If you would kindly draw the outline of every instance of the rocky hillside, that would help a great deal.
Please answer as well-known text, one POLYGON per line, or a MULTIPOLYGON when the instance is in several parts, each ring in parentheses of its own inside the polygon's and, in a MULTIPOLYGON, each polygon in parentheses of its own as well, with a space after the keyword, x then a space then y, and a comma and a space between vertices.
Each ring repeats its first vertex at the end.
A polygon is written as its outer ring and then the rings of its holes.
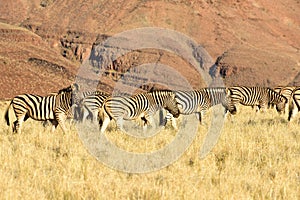
MULTIPOLYGON (((0 80, 1 84, 0 99, 10 98, 19 93, 30 93, 45 94, 59 89, 74 81, 79 68, 88 57, 95 46, 110 37, 122 32, 142 27, 158 27, 170 29, 184 34, 206 50, 216 64, 211 71, 211 76, 223 78, 226 85, 260 85, 269 86, 293 84, 300 86, 300 0, 278 0, 274 6, 273 2, 259 0, 228 0, 224 1, 208 0, 191 1, 179 0, 164 0, 160 1, 136 0, 125 1, 121 0, 106 1, 102 0, 71 0, 67 1, 49 0, 18 0, 14 1, 2 0, 0 10, 0 80)), ((110 91, 123 73, 136 66, 151 62, 161 63, 175 68, 187 78, 195 88, 203 86, 204 82, 192 72, 192 68, 187 61, 172 53, 155 49, 149 49, 141 51, 134 51, 111 62, 104 69, 105 75, 101 80, 100 86, 105 90, 110 91)), ((95 77, 82 77, 84 81, 89 82, 98 81, 95 77)), ((148 89, 153 86, 144 86, 140 89, 148 89)), ((200 47, 196 46, 194 50, 200 47)))

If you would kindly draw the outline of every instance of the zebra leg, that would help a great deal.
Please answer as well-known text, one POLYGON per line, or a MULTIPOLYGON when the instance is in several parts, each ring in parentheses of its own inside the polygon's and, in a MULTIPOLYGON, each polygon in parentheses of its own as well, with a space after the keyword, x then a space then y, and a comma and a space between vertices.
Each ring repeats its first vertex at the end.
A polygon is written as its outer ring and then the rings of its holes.
POLYGON ((150 125, 154 128, 156 128, 156 125, 153 117, 152 116, 147 114, 146 117, 147 122, 146 125, 150 125))
POLYGON ((98 110, 94 110, 96 111, 92 112, 92 116, 93 116, 92 120, 93 124, 96 124, 97 122, 98 110))
POLYGON ((201 126, 202 124, 203 126, 203 122, 202 117, 204 116, 205 112, 206 111, 199 111, 201 112, 197 112, 195 113, 198 120, 201 126))
POLYGON ((124 132, 123 123, 124 122, 123 118, 117 118, 116 121, 117 126, 117 130, 119 130, 124 132))
POLYGON ((104 120, 100 120, 102 121, 102 125, 100 129, 100 132, 103 133, 104 133, 111 120, 108 116, 104 116, 104 120))
POLYGON ((252 106, 253 109, 255 107, 255 110, 257 114, 261 109, 262 107, 259 105, 257 106, 252 106))
POLYGON ((171 123, 172 127, 176 130, 178 130, 178 128, 176 120, 172 114, 168 112, 167 111, 166 117, 165 117, 163 126, 166 126, 167 122, 170 121, 171 121, 171 123))
POLYGON ((266 104, 261 104, 257 106, 261 111, 263 113, 267 112, 266 111, 266 104))
POLYGON ((170 118, 172 126, 175 130, 178 130, 178 126, 177 125, 176 120, 173 116, 169 116, 172 118, 170 118))
POLYGON ((149 123, 148 118, 147 120, 146 116, 142 116, 141 119, 143 123, 142 125, 143 127, 143 131, 147 131, 147 126, 149 123))
POLYGON ((164 118, 163 114, 164 116, 163 109, 159 109, 159 126, 165 126, 166 124, 166 118, 164 118))
POLYGON ((58 125, 58 121, 54 119, 51 119, 50 121, 52 125, 52 132, 54 132, 58 125))
POLYGON ((65 121, 67 117, 65 114, 62 113, 60 114, 56 117, 57 119, 58 124, 60 125, 62 129, 65 134, 67 133, 67 130, 65 125, 65 121))
POLYGON ((237 109, 236 111, 236 106, 234 110, 234 111, 225 110, 224 117, 225 119, 229 118, 230 122, 233 123, 234 121, 234 114, 235 116, 237 109))
POLYGON ((82 123, 85 123, 85 121, 87 118, 89 114, 89 112, 85 109, 87 108, 83 108, 82 113, 82 123))
POLYGON ((13 133, 16 133, 17 131, 16 127, 17 127, 18 120, 17 120, 13 122, 12 127, 13 133))
POLYGON ((21 134, 21 130, 22 124, 25 118, 27 121, 28 117, 26 119, 26 113, 25 115, 19 116, 15 122, 13 124, 13 132, 20 134, 21 134))
POLYGON ((289 108, 288 117, 288 121, 291 121, 299 111, 298 107, 296 106, 298 105, 295 105, 294 99, 291 99, 289 103, 289 108))
POLYGON ((197 112, 195 113, 196 117, 201 125, 202 125, 201 113, 199 112, 197 112))

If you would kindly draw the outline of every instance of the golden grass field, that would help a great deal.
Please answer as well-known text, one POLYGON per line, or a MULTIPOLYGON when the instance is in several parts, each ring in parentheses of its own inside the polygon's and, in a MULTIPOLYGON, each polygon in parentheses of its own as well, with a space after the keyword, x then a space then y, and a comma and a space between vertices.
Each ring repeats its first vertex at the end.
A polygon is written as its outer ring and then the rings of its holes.
MULTIPOLYGON (((22 134, 12 134, 11 128, 6 125, 4 119, 4 112, 7 107, 7 101, 0 104, 2 119, 0 124, 1 130, 0 139, 1 143, 0 156, 0 199, 7 199, 159 199, 300 199, 300 137, 298 119, 288 125, 286 117, 280 116, 273 110, 255 115, 252 109, 239 107, 238 114, 231 120, 227 119, 218 142, 208 156, 203 159, 199 159, 199 151, 206 134, 209 122, 209 113, 205 116, 204 125, 199 126, 196 138, 181 158, 170 165, 158 171, 141 174, 131 174, 113 170, 92 157, 79 138, 75 127, 71 126, 69 133, 63 134, 59 127, 53 134, 50 127, 45 128, 37 121, 29 120, 24 123, 22 134)), ((108 132, 106 136, 123 148, 138 152, 143 151, 154 150, 164 145, 174 137, 174 131, 170 128, 151 138, 142 140, 132 138, 115 131, 108 132)), ((11 122, 15 119, 10 112, 11 122)))

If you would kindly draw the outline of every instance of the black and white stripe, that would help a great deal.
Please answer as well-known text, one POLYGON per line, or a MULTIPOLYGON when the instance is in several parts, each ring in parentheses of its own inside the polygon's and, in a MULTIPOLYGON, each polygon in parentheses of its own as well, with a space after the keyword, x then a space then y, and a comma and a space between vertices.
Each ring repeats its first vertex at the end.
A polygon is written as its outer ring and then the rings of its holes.
MULTIPOLYGON (((235 107, 234 106, 230 107, 229 106, 227 99, 226 90, 226 88, 222 87, 217 87, 213 88, 203 88, 199 90, 187 91, 174 91, 175 94, 175 98, 179 108, 180 114, 185 115, 189 115, 195 113, 200 123, 202 122, 202 118, 209 108, 216 105, 221 104, 225 107, 225 113, 226 113, 228 109, 231 113, 235 111, 235 107)), ((166 117, 166 121, 172 121, 172 126, 176 129, 177 129, 177 125, 174 118, 173 117, 170 113, 167 113, 166 117)))
POLYGON ((84 123, 88 116, 91 115, 92 121, 94 122, 98 121, 97 120, 98 113, 102 106, 104 102, 110 95, 104 92, 98 91, 94 91, 96 92, 88 93, 84 93, 83 95, 85 96, 81 101, 79 104, 80 111, 81 117, 81 121, 84 123))
MULTIPOLYGON (((253 87, 239 86, 235 86, 233 87, 229 87, 228 90, 228 97, 230 100, 230 104, 235 107, 239 103, 245 106, 256 106, 264 111, 269 105, 276 105, 276 108, 279 113, 283 112, 286 104, 287 102, 287 98, 279 94, 272 89, 271 88, 263 87, 253 87)), ((231 113, 234 114, 236 113, 231 113)))
POLYGON ((288 121, 291 121, 296 115, 300 110, 300 87, 295 87, 295 88, 291 94, 289 102, 289 107, 288 111, 289 109, 288 116, 288 121))
POLYGON ((287 110, 288 110, 289 104, 291 98, 292 92, 298 87, 294 86, 283 86, 285 87, 281 87, 279 91, 279 94, 287 98, 287 102, 284 112, 287 110))
POLYGON ((144 126, 146 125, 153 124, 153 120, 152 116, 161 108, 163 108, 167 110, 175 116, 173 117, 178 117, 179 111, 175 99, 175 95, 172 91, 164 90, 159 90, 157 91, 147 92, 138 94, 131 97, 121 96, 116 96, 110 97, 106 99, 101 110, 99 114, 99 120, 101 125, 102 122, 101 132, 103 133, 106 129, 110 121, 113 119, 117 122, 117 127, 122 129, 123 123, 122 125, 123 120, 142 120, 144 126))
POLYGON ((279 92, 279 94, 283 95, 284 96, 289 100, 293 91, 298 87, 295 86, 284 86, 286 87, 282 87, 279 92))
POLYGON ((17 119, 13 124, 13 131, 21 134, 21 129, 23 121, 25 121, 29 118, 36 120, 43 121, 50 120, 52 124, 54 129, 60 124, 64 132, 66 132, 66 128, 64 123, 66 119, 70 109, 73 104, 78 103, 80 98, 79 91, 79 87, 76 83, 70 86, 61 90, 57 94, 45 96, 41 96, 32 94, 27 94, 19 95, 13 98, 5 114, 5 119, 8 126, 10 125, 9 116, 9 110, 12 105, 14 112, 17 119))

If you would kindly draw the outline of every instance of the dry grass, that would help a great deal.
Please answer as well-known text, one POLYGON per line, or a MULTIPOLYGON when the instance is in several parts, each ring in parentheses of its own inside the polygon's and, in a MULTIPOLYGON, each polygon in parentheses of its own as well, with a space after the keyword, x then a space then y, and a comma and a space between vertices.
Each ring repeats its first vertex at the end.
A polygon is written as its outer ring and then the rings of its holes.
MULTIPOLYGON (((116 171, 97 161, 94 157, 90 155, 77 134, 75 127, 71 127, 70 133, 64 135, 60 128, 54 133, 50 132, 50 127, 45 129, 39 122, 28 120, 24 125, 22 134, 12 134, 2 119, 0 125, 2 131, 0 135, 1 146, 0 153, 1 164, 0 169, 0 199, 7 199, 300 199, 300 135, 297 120, 290 125, 286 124, 286 119, 272 111, 255 116, 255 119, 251 120, 254 115, 252 109, 241 109, 232 122, 227 120, 219 141, 211 153, 203 160, 198 159, 199 151, 207 130, 209 117, 205 118, 205 124, 199 127, 197 136, 183 156, 171 165, 158 171, 142 174, 130 174, 116 171)), ((128 148, 132 151, 139 151, 152 150, 166 144, 175 136, 174 131, 168 130, 156 138, 142 139, 139 146, 139 139, 135 139, 116 132, 110 132, 106 136, 123 148, 128 148)), ((2 117, 7 105, 2 103, 1 108, 2 117)))

